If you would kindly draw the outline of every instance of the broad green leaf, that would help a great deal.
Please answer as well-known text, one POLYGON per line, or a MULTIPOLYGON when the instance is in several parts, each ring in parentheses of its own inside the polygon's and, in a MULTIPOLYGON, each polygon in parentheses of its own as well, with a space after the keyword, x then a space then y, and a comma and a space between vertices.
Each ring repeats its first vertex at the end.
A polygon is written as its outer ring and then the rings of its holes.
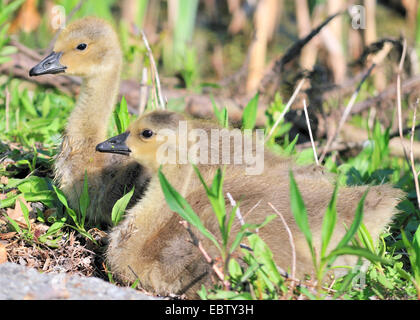
POLYGON ((226 214, 225 201, 223 193, 223 188, 224 172, 219 168, 216 173, 211 186, 211 195, 208 197, 211 203, 214 211, 218 219, 221 230, 225 229, 224 222, 225 224, 226 214))
POLYGON ((235 206, 232 209, 230 214, 229 219, 227 222, 226 229, 225 227, 226 234, 228 234, 229 235, 234 221, 236 216, 236 213, 239 208, 239 203, 237 202, 235 206))
POLYGON ((65 223, 65 218, 64 221, 58 221, 52 224, 44 235, 45 236, 49 236, 54 234, 60 230, 64 225, 65 223))
POLYGON ((41 109, 42 111, 42 117, 46 118, 48 115, 50 111, 51 105, 50 100, 48 95, 46 95, 42 103, 41 109))
POLYGON ((21 234, 22 231, 18 224, 11 218, 6 214, 4 212, 4 215, 8 220, 11 225, 17 233, 21 234))
POLYGON ((330 201, 323 219, 321 239, 322 239, 321 246, 321 259, 325 256, 326 251, 335 227, 337 214, 336 207, 337 196, 338 188, 338 182, 335 187, 330 201))
POLYGON ((16 201, 16 200, 19 196, 19 194, 17 194, 5 199, 0 201, 0 208, 6 208, 14 205, 16 201))
POLYGON ((11 188, 18 188, 19 191, 23 193, 34 193, 42 191, 49 191, 47 179, 36 176, 30 176, 30 177, 23 179, 9 179, 9 182, 8 187, 11 188))
POLYGON ((128 111, 127 107, 127 103, 125 97, 123 96, 120 104, 118 104, 114 111, 114 117, 118 132, 118 134, 120 134, 126 131, 129 125, 130 120, 128 111))
POLYGON ((31 202, 41 202, 48 206, 48 207, 52 207, 53 204, 56 199, 54 195, 54 192, 50 190, 45 190, 47 191, 40 191, 32 193, 33 192, 24 193, 23 195, 26 201, 31 202))
POLYGON ((29 211, 25 204, 19 198, 19 201, 22 212, 24 218, 29 231, 31 231, 31 224, 29 218, 29 211))
POLYGON ((26 90, 25 89, 21 97, 20 98, 22 105, 27 113, 34 117, 37 117, 38 115, 38 114, 35 107, 30 99, 26 90))
POLYGON ((394 263, 392 261, 379 256, 365 248, 349 246, 345 245, 330 252, 330 253, 325 259, 325 261, 328 261, 332 259, 341 255, 353 255, 365 258, 372 262, 378 262, 390 265, 394 263))
POLYGON ((118 225, 118 224, 121 220, 123 216, 127 206, 133 195, 134 191, 134 187, 133 187, 130 192, 129 192, 119 199, 114 205, 112 211, 111 218, 114 226, 118 225))
POLYGON ((240 244, 242 240, 245 236, 250 236, 252 233, 249 231, 259 229, 263 227, 271 221, 277 217, 277 215, 271 215, 266 217, 264 221, 260 224, 245 224, 243 225, 233 241, 229 250, 229 254, 232 254, 240 244))
POLYGON ((62 204, 67 208, 69 208, 67 200, 63 192, 55 186, 53 184, 53 188, 57 196, 57 197, 62 204))
POLYGON ((244 273, 240 280, 241 283, 243 283, 247 281, 261 266, 258 262, 254 259, 250 265, 244 273))
POLYGON ((419 226, 415 234, 413 239, 413 243, 411 243, 410 242, 407 237, 403 229, 401 232, 402 240, 405 246, 408 253, 408 255, 414 276, 417 280, 415 281, 420 281, 420 264, 417 262, 420 260, 418 248, 415 248, 415 246, 418 246, 418 239, 417 239, 420 227, 420 226, 419 226), (417 243, 415 245, 414 242, 415 242, 417 243))
POLYGON ((281 283, 283 279, 282 278, 273 259, 273 253, 264 241, 256 234, 253 234, 248 237, 248 239, 251 247, 254 253, 255 258, 261 263, 263 264, 262 269, 264 270, 271 281, 276 284, 281 283))
POLYGON ((67 214, 71 217, 73 221, 76 225, 78 227, 80 227, 78 220, 77 215, 75 211, 69 207, 67 200, 63 192, 55 186, 53 185, 54 190, 60 202, 65 206, 67 214))
POLYGON ((4 7, 2 9, 0 13, 0 25, 4 23, 7 19, 9 19, 13 12, 18 9, 25 0, 14 0, 4 7))
POLYGON ((340 249, 342 247, 346 246, 349 242, 354 236, 358 230, 362 222, 363 216, 364 201, 369 191, 369 187, 363 195, 357 206, 355 216, 352 224, 337 246, 336 249, 340 249))
POLYGON ((230 275, 233 279, 237 279, 241 277, 243 274, 242 270, 239 264, 236 260, 232 258, 232 259, 229 260, 228 266, 228 270, 230 275))
POLYGON ((228 116, 228 112, 226 107, 220 110, 219 109, 217 106, 213 96, 210 96, 211 100, 213 109, 213 111, 219 123, 222 127, 227 128, 229 124, 228 116))
POLYGON ((13 46, 5 46, 0 49, 0 55, 7 56, 5 55, 10 55, 16 52, 17 52, 17 48, 13 46))
POLYGON ((232 254, 240 244, 245 236, 252 234, 245 228, 244 228, 237 233, 235 238, 231 245, 230 249, 229 250, 229 254, 232 254))
POLYGON ((359 258, 357 263, 355 267, 349 272, 347 274, 344 278, 344 279, 339 289, 334 295, 334 299, 336 299, 340 296, 345 292, 346 292, 349 287, 352 283, 353 280, 358 274, 361 270, 362 260, 359 258))
POLYGON ((225 244, 227 239, 226 240, 227 234, 224 232, 225 228, 226 210, 225 206, 225 202, 223 194, 223 177, 224 175, 220 169, 220 167, 217 171, 210 188, 207 185, 197 167, 194 165, 193 167, 196 173, 205 189, 208 198, 211 204, 218 221, 220 230, 221 230, 224 240, 225 244))
POLYGON ((302 197, 298 188, 295 180, 292 171, 289 171, 290 181, 290 193, 291 209, 294 216, 296 222, 299 228, 304 235, 310 249, 313 259, 315 259, 315 254, 312 241, 312 234, 309 225, 307 213, 302 197))
POLYGON ((258 92, 249 102, 245 108, 244 109, 242 119, 242 129, 250 129, 250 130, 254 129, 256 121, 259 95, 258 92))
POLYGON ((357 233, 359 238, 362 242, 364 246, 372 252, 375 252, 375 248, 373 240, 368 230, 364 224, 362 223, 359 228, 358 233, 357 233))
POLYGON ((412 246, 417 258, 417 262, 416 264, 420 271, 420 225, 419 225, 414 235, 412 243, 412 246))
POLYGON ((288 155, 292 155, 299 137, 299 134, 297 134, 292 142, 291 141, 283 151, 284 154, 288 155))

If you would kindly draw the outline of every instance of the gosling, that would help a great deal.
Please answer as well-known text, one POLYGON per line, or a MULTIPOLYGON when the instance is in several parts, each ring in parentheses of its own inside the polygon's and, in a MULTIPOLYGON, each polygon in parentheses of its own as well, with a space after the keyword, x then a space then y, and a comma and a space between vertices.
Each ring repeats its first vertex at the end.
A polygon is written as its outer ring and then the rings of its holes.
MULTIPOLYGON (((197 298, 196 292, 200 287, 211 283, 212 271, 199 250, 192 244, 190 233, 180 224, 181 218, 169 209, 159 182, 158 173, 159 167, 174 188, 184 196, 208 230, 220 239, 216 218, 200 180, 191 170, 191 164, 162 163, 158 160, 163 147, 169 152, 180 149, 177 143, 189 135, 192 129, 199 129, 210 137, 212 129, 221 129, 216 124, 194 120, 188 120, 182 115, 168 111, 154 111, 144 115, 130 125, 128 131, 96 146, 97 151, 128 155, 140 163, 151 178, 149 186, 142 199, 128 211, 123 221, 111 231, 107 259, 113 274, 123 281, 132 282, 138 277, 143 288, 162 295, 185 293, 188 298, 197 298), (168 129, 176 133, 176 139, 170 139, 167 135, 168 129), (181 126, 186 120, 188 133, 182 133, 181 126)), ((260 223, 274 213, 269 202, 282 213, 294 237, 296 256, 296 276, 301 277, 314 272, 310 252, 304 237, 297 226, 290 208, 289 191, 289 169, 293 172, 307 209, 309 222, 316 250, 320 252, 322 220, 334 190, 334 175, 325 173, 321 167, 311 166, 297 166, 291 158, 280 157, 264 150, 264 171, 258 175, 245 175, 246 164, 227 164, 224 182, 224 192, 240 203, 240 208, 246 223, 260 223)), ((373 238, 377 238, 396 212, 395 207, 403 193, 389 185, 371 186, 364 203, 364 222, 373 238)), ((337 223, 329 247, 334 248, 346 232, 344 224, 348 226, 352 223, 358 203, 366 190, 366 186, 339 188, 337 202, 337 223)), ((276 218, 259 230, 259 234, 272 250, 276 264, 286 271, 291 267, 292 255, 287 232, 280 219, 276 218)), ((216 172, 222 165, 201 164, 196 165, 209 186, 216 172)), ((200 240, 208 253, 215 259, 218 255, 218 250, 193 227, 193 232, 200 240)), ((335 265, 355 265, 356 259, 351 256, 340 256, 335 265)), ((223 144, 210 142, 208 155, 223 144)), ((236 220, 232 229, 232 235, 237 233, 241 225, 236 220)), ((192 145, 197 141, 193 139, 188 146, 192 145)), ((230 148, 231 156, 235 152, 230 148)))
POLYGON ((149 178, 141 166, 132 159, 94 152, 96 145, 107 138, 107 130, 110 118, 117 98, 122 64, 122 53, 117 35, 111 25, 100 19, 88 17, 76 21, 67 26, 60 34, 55 44, 53 52, 30 70, 30 76, 61 73, 83 77, 81 89, 76 105, 69 118, 64 134, 60 150, 55 159, 54 169, 56 181, 67 197, 70 204, 73 208, 78 207, 78 200, 82 191, 85 171, 87 172, 89 189, 90 203, 87 213, 87 218, 92 225, 98 225, 105 227, 111 225, 111 213, 115 202, 134 187, 135 191, 129 204, 130 208, 141 197, 147 185, 149 178))

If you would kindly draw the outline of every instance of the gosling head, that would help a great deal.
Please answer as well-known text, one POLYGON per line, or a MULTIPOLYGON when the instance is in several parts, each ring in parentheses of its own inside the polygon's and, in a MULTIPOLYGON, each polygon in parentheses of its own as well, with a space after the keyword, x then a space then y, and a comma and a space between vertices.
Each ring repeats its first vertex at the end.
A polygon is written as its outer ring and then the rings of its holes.
POLYGON ((176 157, 178 150, 177 142, 180 134, 178 129, 181 121, 186 120, 182 115, 168 111, 153 111, 139 118, 130 125, 126 132, 111 138, 101 143, 96 146, 96 151, 110 153, 115 153, 129 156, 135 159, 139 163, 150 170, 157 171, 161 165, 168 163, 176 163, 176 157), (175 159, 171 158, 167 155, 175 155, 175 159))
POLYGON ((111 25, 103 20, 92 17, 88 17, 76 21, 68 25, 60 34, 51 53, 39 63, 30 70, 29 75, 34 76, 66 72, 67 74, 87 77, 99 75, 121 64, 122 59, 122 55, 117 35, 111 25))

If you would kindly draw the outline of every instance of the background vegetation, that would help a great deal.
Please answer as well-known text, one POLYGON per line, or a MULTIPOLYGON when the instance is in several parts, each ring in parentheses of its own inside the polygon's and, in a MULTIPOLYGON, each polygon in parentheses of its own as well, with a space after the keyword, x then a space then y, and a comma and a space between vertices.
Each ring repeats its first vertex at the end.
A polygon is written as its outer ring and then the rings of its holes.
MULTIPOLYGON (((265 128, 271 135, 266 145, 275 152, 295 157, 298 163, 307 164, 319 160, 329 171, 339 174, 339 185, 381 184, 388 181, 408 194, 398 207, 400 213, 375 245, 362 223, 363 198, 356 218, 341 246, 313 257, 318 275, 307 279, 295 279, 275 267, 270 250, 253 230, 261 226, 245 225, 233 243, 237 247, 246 237, 252 251, 243 248, 247 269, 230 256, 234 248, 220 247, 222 276, 214 289, 201 289, 200 296, 204 299, 218 298, 227 299, 420 299, 420 213, 417 193, 420 151, 414 114, 418 105, 420 32, 420 7, 417 0, 360 1, 298 0, 141 0, 105 1, 79 0, 0 0, 0 262, 11 261, 35 267, 46 272, 57 271, 97 276, 114 281, 101 256, 105 243, 105 231, 85 224, 85 215, 89 200, 86 187, 78 208, 70 208, 63 193, 55 186, 51 167, 67 118, 73 107, 80 82, 70 77, 28 78, 28 70, 51 50, 57 30, 50 24, 59 22, 57 12, 63 12, 68 21, 89 15, 99 16, 111 22, 119 32, 125 60, 119 103, 109 130, 110 135, 121 132, 130 120, 147 108, 156 107, 151 65, 140 31, 144 30, 153 52, 169 109, 188 112, 199 117, 214 117, 225 125, 227 118, 236 126, 265 128), (373 260, 367 270, 360 266, 350 271, 348 275, 325 286, 323 281, 332 259, 348 252, 373 260), (353 19, 346 9, 351 5, 362 5, 365 10, 364 28, 352 28, 353 19), (343 12, 328 23, 308 41, 308 35, 331 15, 343 12), (310 120, 317 153, 315 160, 306 118, 310 120), (305 118, 304 99, 309 107, 305 118), (296 97, 290 98, 300 83, 296 97)), ((229 237, 229 222, 234 213, 227 210, 223 199, 223 175, 221 171, 206 190, 219 221, 223 237, 229 237)), ((311 246, 311 232, 306 223, 306 209, 291 175, 291 198, 297 223, 311 246)), ((192 224, 196 215, 177 192, 166 192, 171 208, 192 224)), ((326 244, 334 226, 335 203, 334 196, 326 213, 324 239, 326 244)), ((113 209, 113 223, 118 224, 131 195, 129 192, 113 209)), ((168 191, 171 187, 161 175, 162 188, 168 191)))

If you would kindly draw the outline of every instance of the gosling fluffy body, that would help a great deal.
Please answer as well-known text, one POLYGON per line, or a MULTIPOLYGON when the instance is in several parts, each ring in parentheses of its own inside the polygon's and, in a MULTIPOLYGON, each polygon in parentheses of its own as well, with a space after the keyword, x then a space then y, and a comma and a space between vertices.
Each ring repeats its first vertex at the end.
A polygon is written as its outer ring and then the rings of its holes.
MULTIPOLYGON (((187 297, 194 298, 200 286, 211 282, 211 269, 197 248, 192 244, 190 235, 180 223, 180 217, 171 211, 167 205, 160 185, 157 172, 160 164, 156 162, 156 151, 163 142, 158 139, 159 129, 164 128, 176 129, 180 120, 185 120, 184 116, 168 111, 154 111, 143 116, 130 125, 125 143, 132 157, 145 168, 151 178, 149 186, 143 198, 127 212, 125 219, 110 234, 110 242, 107 252, 107 260, 114 275, 124 281, 133 282, 138 277, 143 287, 158 294, 178 293, 186 293, 187 297), (150 138, 145 139, 142 135, 144 129, 151 129, 155 134, 150 138)), ((240 202, 240 208, 246 223, 261 223, 268 215, 275 214, 267 202, 272 203, 283 215, 294 237, 297 259, 297 277, 314 272, 309 250, 304 237, 297 227, 290 208, 289 193, 289 169, 293 171, 307 209, 309 222, 317 252, 320 252, 322 220, 334 189, 334 175, 324 172, 322 168, 314 165, 301 167, 296 165, 291 158, 283 158, 264 150, 265 165, 262 175, 244 175, 244 165, 227 165, 223 191, 229 192, 235 200, 240 202)), ((216 236, 220 237, 216 219, 202 185, 194 172, 187 186, 185 184, 191 172, 191 165, 163 164, 162 171, 177 191, 186 190, 185 197, 206 227, 216 236)), ((372 186, 364 203, 364 223, 375 240, 395 213, 395 205, 403 196, 403 192, 388 185, 372 186)), ((357 205, 367 187, 361 186, 339 188, 337 204, 337 223, 329 248, 333 248, 345 233, 344 224, 349 226, 353 220, 357 205)), ((291 267, 292 254, 287 233, 280 219, 276 218, 267 225, 259 230, 259 234, 272 250, 276 264, 285 270, 291 267)), ((219 166, 198 164, 198 168, 207 184, 210 184, 219 166)), ((213 258, 219 256, 216 248, 197 231, 193 229, 194 234, 199 237, 206 249, 213 258)), ((201 128, 209 133, 217 125, 194 120, 189 120, 189 128, 201 128)), ((354 265, 355 261, 354 257, 344 256, 336 261, 336 265, 354 265)), ((234 235, 240 228, 239 221, 235 221, 231 234, 234 235)))
POLYGON ((55 44, 53 54, 60 60, 55 62, 62 69, 39 71, 38 69, 44 67, 46 59, 31 70, 31 75, 61 72, 63 68, 67 74, 83 77, 83 81, 76 105, 70 116, 64 133, 60 151, 57 156, 54 167, 56 180, 67 197, 72 208, 78 207, 78 200, 82 189, 85 171, 87 172, 91 202, 86 216, 92 224, 98 224, 107 225, 111 224, 111 213, 113 204, 134 186, 136 192, 130 203, 130 207, 140 198, 147 184, 148 180, 139 164, 130 159, 109 154, 95 153, 95 146, 100 142, 106 139, 109 120, 115 104, 118 92, 122 62, 122 54, 117 34, 109 23, 97 18, 87 17, 76 21, 67 26, 60 34, 55 44), (39 74, 33 71, 37 66, 39 74))

